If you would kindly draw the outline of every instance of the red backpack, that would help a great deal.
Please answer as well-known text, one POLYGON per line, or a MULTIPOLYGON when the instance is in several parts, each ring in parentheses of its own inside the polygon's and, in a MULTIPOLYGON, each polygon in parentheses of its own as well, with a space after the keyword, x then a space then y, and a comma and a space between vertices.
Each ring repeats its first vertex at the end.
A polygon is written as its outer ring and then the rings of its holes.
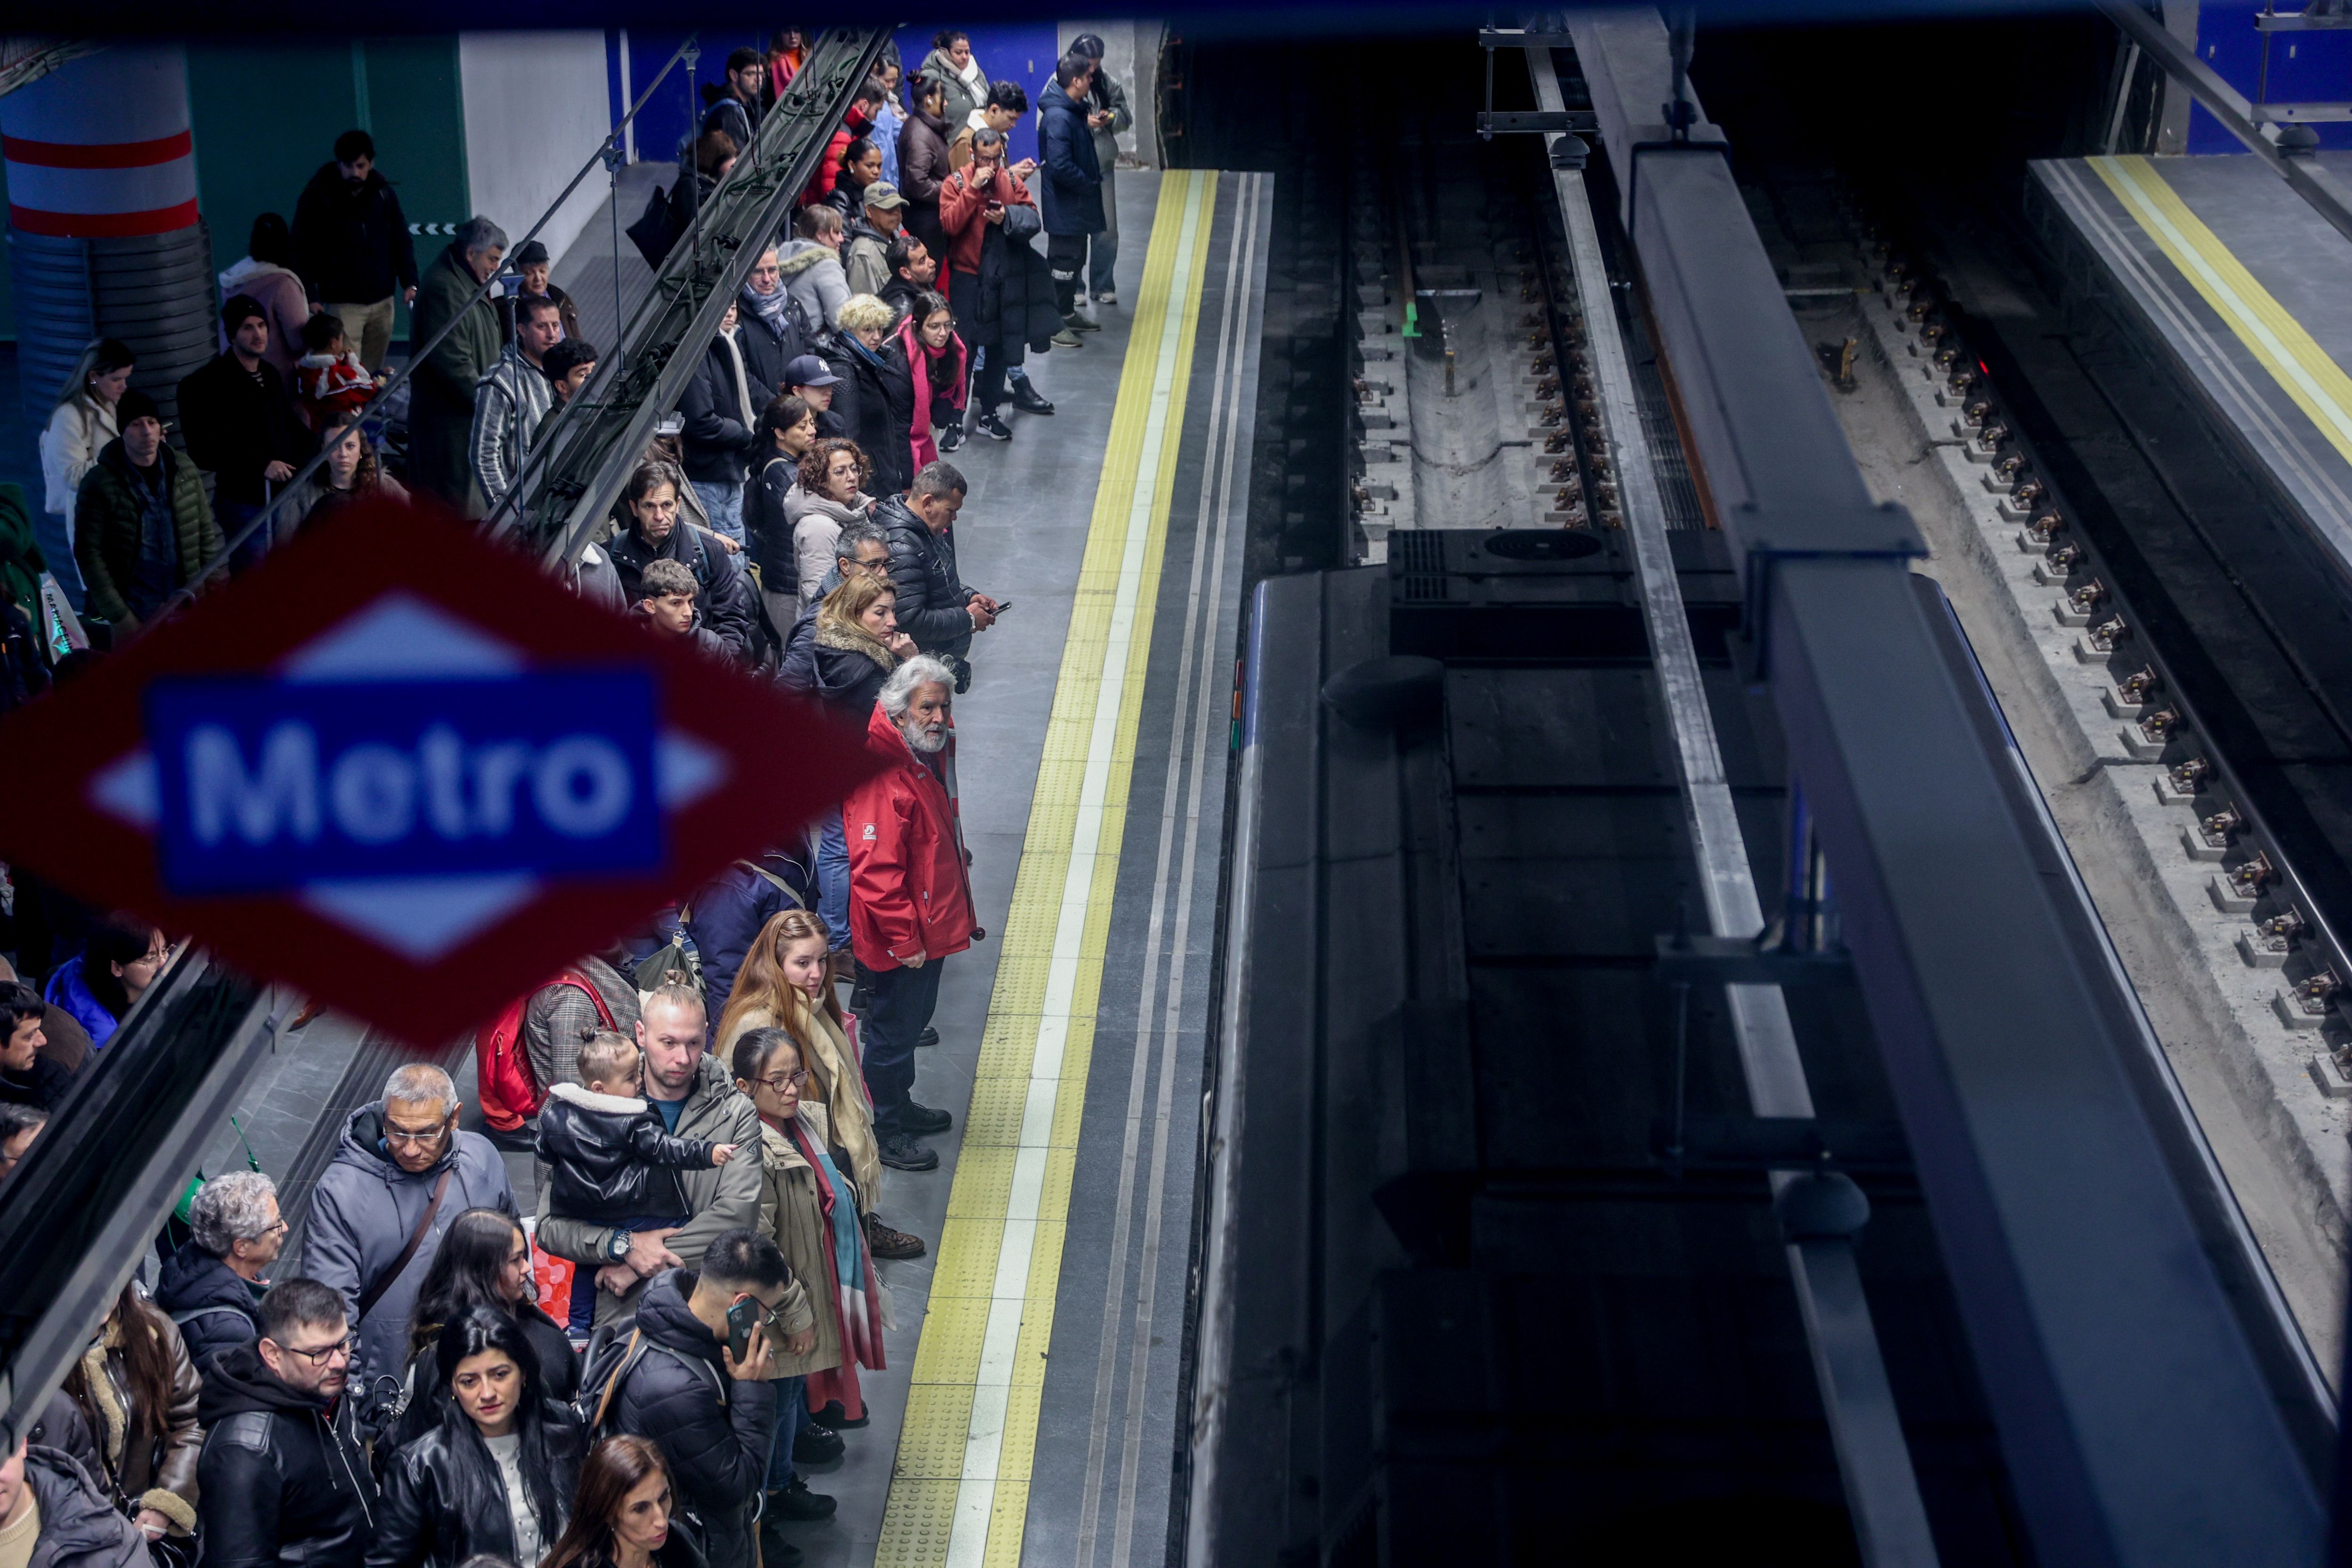
POLYGON ((539 1111, 547 1095, 534 1075, 522 1037, 524 1012, 531 997, 551 985, 570 985, 586 994, 606 1030, 617 1027, 608 1007, 592 983, 575 971, 566 969, 508 1006, 477 1039, 478 1099, 486 1122, 499 1131, 512 1131, 539 1111))

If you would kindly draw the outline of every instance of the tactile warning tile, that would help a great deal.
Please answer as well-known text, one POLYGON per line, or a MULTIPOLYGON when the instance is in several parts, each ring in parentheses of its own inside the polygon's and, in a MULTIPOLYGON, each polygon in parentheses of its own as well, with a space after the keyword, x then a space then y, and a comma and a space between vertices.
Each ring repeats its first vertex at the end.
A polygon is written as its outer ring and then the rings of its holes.
POLYGON ((1035 1436, 1042 1404, 1043 1391, 1042 1379, 1027 1382, 1015 1382, 1009 1390, 999 1461, 1000 1486, 1006 1481, 1028 1482, 1033 1473, 1035 1436))
POLYGON ((876 1553, 876 1568, 933 1568, 945 1561, 960 1483, 958 1479, 905 1477, 892 1481, 876 1553))
POLYGON ((982 1560, 984 1568, 1019 1568, 1030 1484, 1026 1480, 997 1482, 992 1508, 987 1549, 982 1560))
POLYGON ((1042 1001, 1042 992, 1027 1012, 1002 1012, 992 1009, 986 1024, 975 1072, 980 1078, 1016 1078, 1025 1081, 1031 1073, 1034 1046, 1041 1020, 1036 1009, 1042 1001))
POLYGON ((956 1173, 947 1209, 950 1217, 1002 1218, 1006 1215, 1017 1150, 1004 1145, 965 1146, 958 1155, 956 1173))
POLYGON ((942 1383, 960 1384, 968 1390, 977 1375, 992 1302, 991 1298, 982 1295, 941 1299, 935 1294, 923 1324, 911 1379, 914 1384, 942 1383))
POLYGON ((992 1297, 1003 1237, 1003 1221, 963 1219, 943 1227, 937 1252, 929 1293, 930 1309, 923 1331, 926 1335, 944 1300, 971 1298, 984 1299, 992 1297))
POLYGON ((961 1147, 967 1151, 988 1145, 1017 1145, 1028 1100, 1030 1079, 993 1075, 976 1079, 965 1120, 961 1147))
POLYGON ((1048 1151, 1036 1217, 1046 1222, 1066 1220, 1069 1194, 1074 1178, 1076 1149, 1056 1145, 1048 1151))
POLYGON ((1070 1090, 1057 1096, 1050 1142, 1057 1149, 1074 1150, 1078 1142, 1086 1100, 1083 1086, 1090 1057, 1092 1029, 1087 1029, 1087 1050, 1082 1054, 1074 1049, 1066 1053, 1064 1079, 1070 1090))
POLYGON ((961 1386, 944 1384, 918 1384, 911 1386, 894 1466, 894 1476, 902 1479, 920 1478, 960 1479, 964 1469, 974 1389, 968 1381, 961 1386))
POLYGON ((1047 1252, 1045 1228, 1041 1226, 1038 1248, 1033 1257, 1030 1277, 1031 1294, 1024 1304, 1011 1380, 1016 1386, 1024 1383, 1041 1383, 1049 1352, 1056 1307, 1050 1289, 1058 1279, 1062 1226, 1053 1226, 1052 1251, 1047 1252), (1048 1292, 1042 1296, 1036 1293, 1042 1285, 1048 1292))

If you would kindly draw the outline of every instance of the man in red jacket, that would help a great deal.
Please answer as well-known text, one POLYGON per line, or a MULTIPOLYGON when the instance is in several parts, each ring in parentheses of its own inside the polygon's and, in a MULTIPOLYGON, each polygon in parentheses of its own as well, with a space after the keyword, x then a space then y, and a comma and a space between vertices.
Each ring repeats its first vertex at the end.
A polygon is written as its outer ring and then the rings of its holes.
POLYGON ((910 1099, 914 1050, 934 1011, 944 960, 967 949, 976 936, 965 851, 961 832, 954 771, 950 669, 936 658, 920 654, 898 665, 882 689, 868 724, 867 747, 888 765, 850 795, 842 806, 851 869, 851 923, 854 954, 866 975, 870 1003, 865 1020, 864 1067, 882 1163, 904 1171, 936 1169, 939 1156, 919 1139, 952 1125, 950 1112, 923 1107, 910 1099))

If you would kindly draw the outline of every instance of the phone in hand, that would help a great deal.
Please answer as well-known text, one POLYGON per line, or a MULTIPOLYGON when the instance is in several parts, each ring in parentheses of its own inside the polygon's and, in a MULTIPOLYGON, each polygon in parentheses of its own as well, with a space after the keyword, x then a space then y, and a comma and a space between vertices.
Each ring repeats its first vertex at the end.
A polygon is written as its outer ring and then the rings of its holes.
POLYGON ((1013 601, 1003 600, 996 603, 993 614, 1000 616, 1013 607, 1013 601))
POLYGON ((734 1361, 740 1363, 748 1358, 751 1335, 764 1315, 764 1308, 756 1298, 748 1297, 731 1305, 727 1313, 729 1352, 734 1361))

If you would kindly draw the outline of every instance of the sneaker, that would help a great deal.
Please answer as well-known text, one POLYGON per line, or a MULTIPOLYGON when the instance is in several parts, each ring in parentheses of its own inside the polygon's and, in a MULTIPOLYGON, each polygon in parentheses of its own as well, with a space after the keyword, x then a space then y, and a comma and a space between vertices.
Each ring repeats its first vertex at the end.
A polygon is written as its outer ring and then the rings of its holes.
MULTIPOLYGON (((804 1479, 796 1477, 791 1486, 781 1490, 772 1490, 767 1495, 767 1506, 771 1516, 788 1521, 805 1521, 827 1519, 834 1515, 837 1507, 836 1499, 810 1491, 804 1479)), ((836 1434, 833 1436, 837 1454, 841 1441, 836 1434)), ((799 1447, 796 1440, 794 1458, 799 1463, 799 1447)))
MULTIPOLYGON (((935 1027, 926 1026, 920 1034, 917 1042, 918 1047, 936 1047, 940 1043, 940 1037, 935 1027)), ((531 1146, 535 1148, 535 1142, 531 1146)))
POLYGON ((912 1172, 926 1172, 935 1170, 939 1164, 938 1153, 914 1137, 901 1134, 894 1136, 887 1136, 879 1140, 879 1157, 882 1163, 890 1168, 912 1172))
POLYGON ((866 1217, 868 1248, 874 1258, 889 1260, 904 1260, 923 1257, 928 1249, 921 1238, 893 1229, 870 1213, 866 1217))
MULTIPOLYGON (((846 1446, 840 1434, 818 1424, 804 1422, 796 1433, 792 1457, 795 1465, 814 1465, 828 1463, 841 1458, 846 1446)), ((834 1511, 834 1500, 807 1492, 797 1478, 791 1490, 824 1505, 821 1513, 814 1515, 786 1510, 782 1517, 795 1519, 824 1516, 834 1511)), ((772 1510, 788 1496, 784 1491, 771 1491, 769 1506, 772 1510)))
POLYGON ((1033 415, 1050 416, 1055 413, 1055 405, 1047 400, 1025 380, 1016 384, 1013 396, 1013 405, 1018 411, 1033 415))
POLYGON ((961 448, 967 437, 960 423, 951 423, 943 426, 940 432, 937 445, 942 454, 951 453, 961 448))
POLYGON ((1089 331, 1101 330, 1099 322, 1087 318, 1080 313, 1074 311, 1063 317, 1065 327, 1076 331, 1089 331))
POLYGON ((842 1401, 830 1399, 824 1407, 811 1411, 808 1420, 836 1432, 865 1427, 870 1423, 870 1412, 854 1420, 847 1418, 842 1401))
POLYGON ((953 1127, 953 1116, 946 1110, 924 1107, 909 1100, 903 1107, 900 1116, 901 1124, 911 1133, 927 1135, 943 1132, 953 1127))
POLYGON ((979 416, 973 425, 977 433, 997 441, 1009 441, 1012 437, 1012 432, 996 413, 991 412, 979 416))
POLYGON ((1074 331, 1066 326, 1063 330, 1052 335, 1049 342, 1052 346, 1067 349, 1082 347, 1082 342, 1074 331))
MULTIPOLYGON (((799 1547, 782 1538, 780 1521, 772 1512, 762 1516, 758 1533, 759 1559, 761 1568, 798 1568, 803 1560, 803 1554, 799 1547)), ((770 1493, 772 1499, 782 1494, 770 1493)))
POLYGON ((1118 303, 1115 293, 1108 291, 1102 291, 1095 294, 1094 299, 1097 304, 1115 308, 1118 303))

